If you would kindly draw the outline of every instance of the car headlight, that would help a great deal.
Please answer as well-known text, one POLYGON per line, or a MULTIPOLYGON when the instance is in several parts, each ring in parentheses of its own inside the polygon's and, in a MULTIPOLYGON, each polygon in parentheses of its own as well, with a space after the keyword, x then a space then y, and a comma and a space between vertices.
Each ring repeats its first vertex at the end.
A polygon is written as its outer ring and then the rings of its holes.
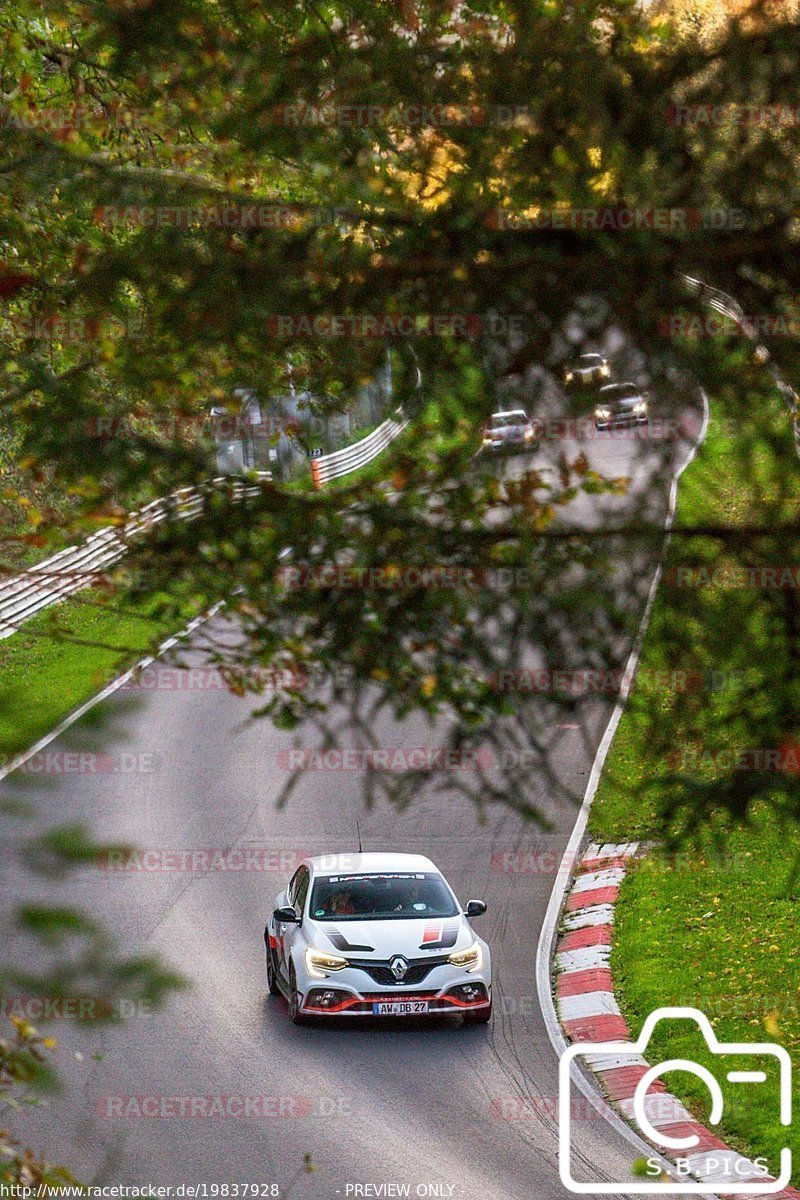
POLYGON ((526 428, 524 432, 524 436, 525 440, 529 440, 533 439, 534 435, 534 430, 531 428, 526 428))
POLYGON ((341 970, 348 966, 348 960, 340 956, 330 954, 308 947, 305 953, 306 966, 309 974, 324 978, 328 972, 341 970))
POLYGON ((610 367, 607 365, 603 365, 600 369, 600 374, 602 378, 608 378, 610 374, 610 367))
POLYGON ((595 409, 595 417, 602 420, 610 419, 611 415, 610 409, 605 407, 599 407, 595 409))
POLYGON ((455 952, 449 955, 447 960, 449 964, 471 971, 479 969, 482 964, 482 953, 480 944, 477 941, 464 950, 455 952))
POLYGON ((564 375, 564 379, 565 383, 569 383, 573 380, 574 376, 572 371, 567 370, 564 375))
POLYGON ((639 414, 643 413, 647 411, 647 401, 641 400, 634 405, 633 410, 635 413, 639 414))

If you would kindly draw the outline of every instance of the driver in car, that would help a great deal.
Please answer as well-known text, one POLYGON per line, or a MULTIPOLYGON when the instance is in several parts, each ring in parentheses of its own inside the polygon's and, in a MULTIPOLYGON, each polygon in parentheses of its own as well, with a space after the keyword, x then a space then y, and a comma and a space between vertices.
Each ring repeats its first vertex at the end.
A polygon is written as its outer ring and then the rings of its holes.
POLYGON ((327 907, 330 914, 337 915, 355 915, 355 905, 350 891, 342 891, 336 892, 330 897, 327 907))
POLYGON ((423 899, 422 886, 417 882, 411 884, 402 900, 394 907, 393 911, 398 912, 421 913, 427 909, 427 905, 423 899))

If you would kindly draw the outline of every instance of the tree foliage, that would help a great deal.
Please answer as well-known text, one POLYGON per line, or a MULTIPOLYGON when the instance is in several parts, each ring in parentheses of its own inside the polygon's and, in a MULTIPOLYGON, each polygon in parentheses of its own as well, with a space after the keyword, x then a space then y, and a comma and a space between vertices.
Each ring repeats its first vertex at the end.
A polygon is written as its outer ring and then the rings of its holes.
MULTIPOLYGON (((397 397, 411 420, 410 433, 386 456, 388 488, 371 475, 328 493, 266 486, 259 500, 238 508, 222 496, 190 527, 169 526, 130 560, 133 585, 169 594, 175 578, 198 605, 224 599, 243 639, 218 653, 240 685, 259 687, 257 667, 285 666, 323 683, 264 697, 261 712, 325 746, 353 733, 369 746, 377 712, 422 713, 452 750, 493 751, 492 768, 460 782, 479 803, 500 799, 534 815, 548 767, 546 744, 553 713, 575 708, 574 697, 553 692, 546 707, 497 690, 497 674, 526 662, 550 668, 619 666, 621 640, 638 614, 647 573, 661 547, 660 516, 645 502, 630 506, 627 528, 578 530, 569 521, 573 499, 625 490, 593 446, 587 456, 566 445, 551 467, 510 480, 475 463, 479 424, 501 402, 531 404, 535 385, 553 400, 559 367, 587 341, 621 330, 631 364, 643 363, 663 414, 677 422, 699 382, 726 399, 728 419, 742 428, 741 467, 766 444, 780 466, 751 533, 707 530, 740 557, 782 555, 797 531, 786 514, 795 466, 790 443, 770 434, 775 380, 736 339, 665 339, 664 318, 703 310, 681 285, 681 273, 698 274, 737 293, 748 312, 791 313, 797 294, 797 121, 701 118, 721 106, 797 109, 796 25, 792 10, 758 3, 738 13, 709 41, 634 3, 324 3, 193 0, 91 3, 13 4, 3 15, 2 85, 6 100, 2 180, 5 412, 23 438, 25 464, 80 499, 83 527, 117 517, 124 502, 199 481, 210 472, 208 452, 180 423, 245 386, 268 399, 301 388, 319 408, 344 407, 392 346, 397 397), (320 567, 378 570, 379 585, 327 584, 320 567), (35 336, 29 323, 56 315, 77 321, 78 336, 35 336), (621 209, 660 213, 623 230, 584 217, 621 209), (343 319, 348 335, 308 337, 309 321, 343 319), (392 334, 402 316, 428 332, 438 316, 446 332, 412 337, 392 334), (420 571, 446 568, 463 582, 420 586, 420 571), (779 551, 760 536, 779 517, 783 533, 779 551), (362 336, 364 317, 385 322, 386 336, 362 336), (280 568, 288 546, 295 575, 280 568), (112 419, 115 436, 96 436, 112 419)), ((376 773, 368 784, 405 803, 425 776, 376 773)), ((771 353, 792 375, 796 343, 776 339, 771 353)), ((774 732, 786 715, 774 694, 774 732)))
MULTIPOLYGON (((214 467, 197 421, 243 386, 270 400, 299 390, 319 412, 345 410, 391 349, 396 395, 411 424, 375 473, 323 492, 274 484, 243 505, 221 491, 194 524, 168 523, 129 556, 119 586, 162 596, 167 613, 223 600, 238 632, 213 651, 234 689, 255 691, 257 711, 321 748, 345 741, 373 751, 377 713, 421 717, 430 739, 477 762, 475 772, 442 772, 437 764, 366 772, 367 793, 407 805, 426 781, 543 819, 542 794, 571 794, 548 758, 553 724, 585 709, 568 684, 538 696, 497 685, 523 667, 559 672, 620 669, 662 542, 664 492, 683 442, 641 446, 655 483, 620 509, 607 504, 631 485, 610 468, 599 444, 549 441, 549 464, 508 475, 475 460, 482 420, 509 401, 549 415, 586 416, 556 386, 562 366, 584 347, 615 338, 624 367, 647 377, 662 417, 678 430, 698 430, 697 385, 705 386, 730 428, 726 468, 763 479, 758 511, 701 517, 677 533, 683 566, 719 558, 762 566, 797 561, 797 468, 788 421, 776 420, 775 376, 741 337, 665 337, 664 320, 705 314, 680 280, 688 272, 735 293, 748 313, 798 315, 798 29, 792 5, 736 5, 729 21, 686 20, 685 5, 642 6, 629 0, 407 0, 393 5, 364 0, 12 0, 0 14, 0 442, 16 460, 0 498, 31 539, 75 537, 121 516, 132 504, 205 479, 214 467), (586 217, 623 210, 654 214, 625 229, 586 217), (286 667, 299 683, 278 693, 262 689, 266 672, 286 667), (312 323, 335 318, 350 334, 308 337, 312 323)), ((761 745, 776 745, 796 731, 797 591, 766 589, 751 596, 759 611, 679 591, 660 628, 666 665, 707 670, 730 639, 766 638, 737 699, 750 705, 761 745)), ((163 997, 179 982, 152 959, 123 960, 89 917, 30 904, 18 910, 19 929, 52 956, 41 972, 6 973, 3 982, 65 995, 163 997)), ((721 810, 743 821, 759 791, 797 816, 796 780, 783 771, 763 780, 733 768, 723 779, 671 778, 663 818, 685 830, 721 810)), ((702 740, 711 746, 750 736, 735 704, 680 694, 669 717, 648 705, 654 758, 702 711, 702 740)), ((30 866, 50 877, 102 854, 83 829, 54 830, 26 848, 30 866)), ((43 1069, 39 1036, 22 1026, 0 1046, 2 1083, 43 1069)), ((43 1180, 47 1169, 0 1139, 12 1178, 43 1180)), ((773 362, 796 377, 797 341, 766 336, 773 362)))

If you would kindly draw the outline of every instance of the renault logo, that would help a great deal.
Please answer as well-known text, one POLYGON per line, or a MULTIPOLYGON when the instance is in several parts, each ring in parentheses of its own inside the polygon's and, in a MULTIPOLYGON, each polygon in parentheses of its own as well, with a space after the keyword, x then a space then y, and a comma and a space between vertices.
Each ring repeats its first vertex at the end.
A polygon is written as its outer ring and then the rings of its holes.
POLYGON ((390 960, 390 969, 396 980, 402 981, 408 971, 409 965, 408 961, 403 956, 397 955, 390 960))

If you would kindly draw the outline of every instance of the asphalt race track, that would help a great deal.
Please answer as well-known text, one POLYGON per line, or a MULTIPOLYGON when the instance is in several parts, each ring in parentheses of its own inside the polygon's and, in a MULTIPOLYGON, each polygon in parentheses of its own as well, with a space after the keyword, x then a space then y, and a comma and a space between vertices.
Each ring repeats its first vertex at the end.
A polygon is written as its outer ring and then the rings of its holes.
MULTIPOLYGON (((575 809, 540 792, 556 826, 544 835, 507 810, 492 810, 484 826, 463 798, 422 795, 405 815, 383 806, 364 813, 357 774, 340 770, 309 770, 286 809, 276 812, 274 799, 286 776, 279 755, 292 741, 265 722, 247 723, 249 703, 219 688, 119 692, 106 703, 100 727, 75 726, 50 746, 50 752, 95 749, 100 737, 108 769, 96 774, 33 775, 1 785, 5 795, 22 795, 34 804, 35 821, 10 821, 12 839, 30 836, 36 826, 85 820, 97 837, 157 851, 147 871, 84 870, 64 883, 46 884, 9 865, 0 876, 2 910, 21 898, 59 899, 97 914, 128 953, 152 948, 195 983, 157 1014, 135 1013, 123 1026, 79 1026, 65 1019, 42 1028, 57 1035, 65 1093, 53 1108, 34 1109, 24 1118, 24 1137, 53 1161, 66 1161, 83 1181, 110 1184, 277 1184, 281 1196, 324 1198, 377 1195, 445 1196, 468 1200, 554 1200, 569 1195, 559 1181, 557 1157, 557 1063, 538 1008, 534 972, 537 939, 559 860, 575 818, 575 809), (400 849, 429 854, 449 878, 461 901, 484 898, 490 907, 477 928, 493 947, 496 1015, 490 1027, 424 1024, 292 1027, 283 1002, 266 993, 262 931, 274 897, 303 854, 355 849, 358 817, 365 849, 400 849), (165 850, 252 850, 248 870, 192 870, 164 862, 165 850), (317 1169, 295 1178, 307 1153, 317 1169), (184 1098, 171 1110, 159 1097, 184 1098)), ((616 437, 589 446, 592 462, 611 473, 632 475, 628 497, 579 498, 569 516, 578 524, 620 517, 647 495, 663 519, 671 471, 658 442, 644 455, 637 439, 616 437)), ((587 699, 578 718, 551 729, 552 758, 564 783, 579 797, 613 701, 587 699)), ((576 1166, 597 1181, 629 1178, 633 1150, 579 1099, 574 1112, 576 1166)), ((379 730, 388 744, 429 745, 432 734, 419 722, 379 730)), ((691 443, 678 446, 678 464, 691 443)))

